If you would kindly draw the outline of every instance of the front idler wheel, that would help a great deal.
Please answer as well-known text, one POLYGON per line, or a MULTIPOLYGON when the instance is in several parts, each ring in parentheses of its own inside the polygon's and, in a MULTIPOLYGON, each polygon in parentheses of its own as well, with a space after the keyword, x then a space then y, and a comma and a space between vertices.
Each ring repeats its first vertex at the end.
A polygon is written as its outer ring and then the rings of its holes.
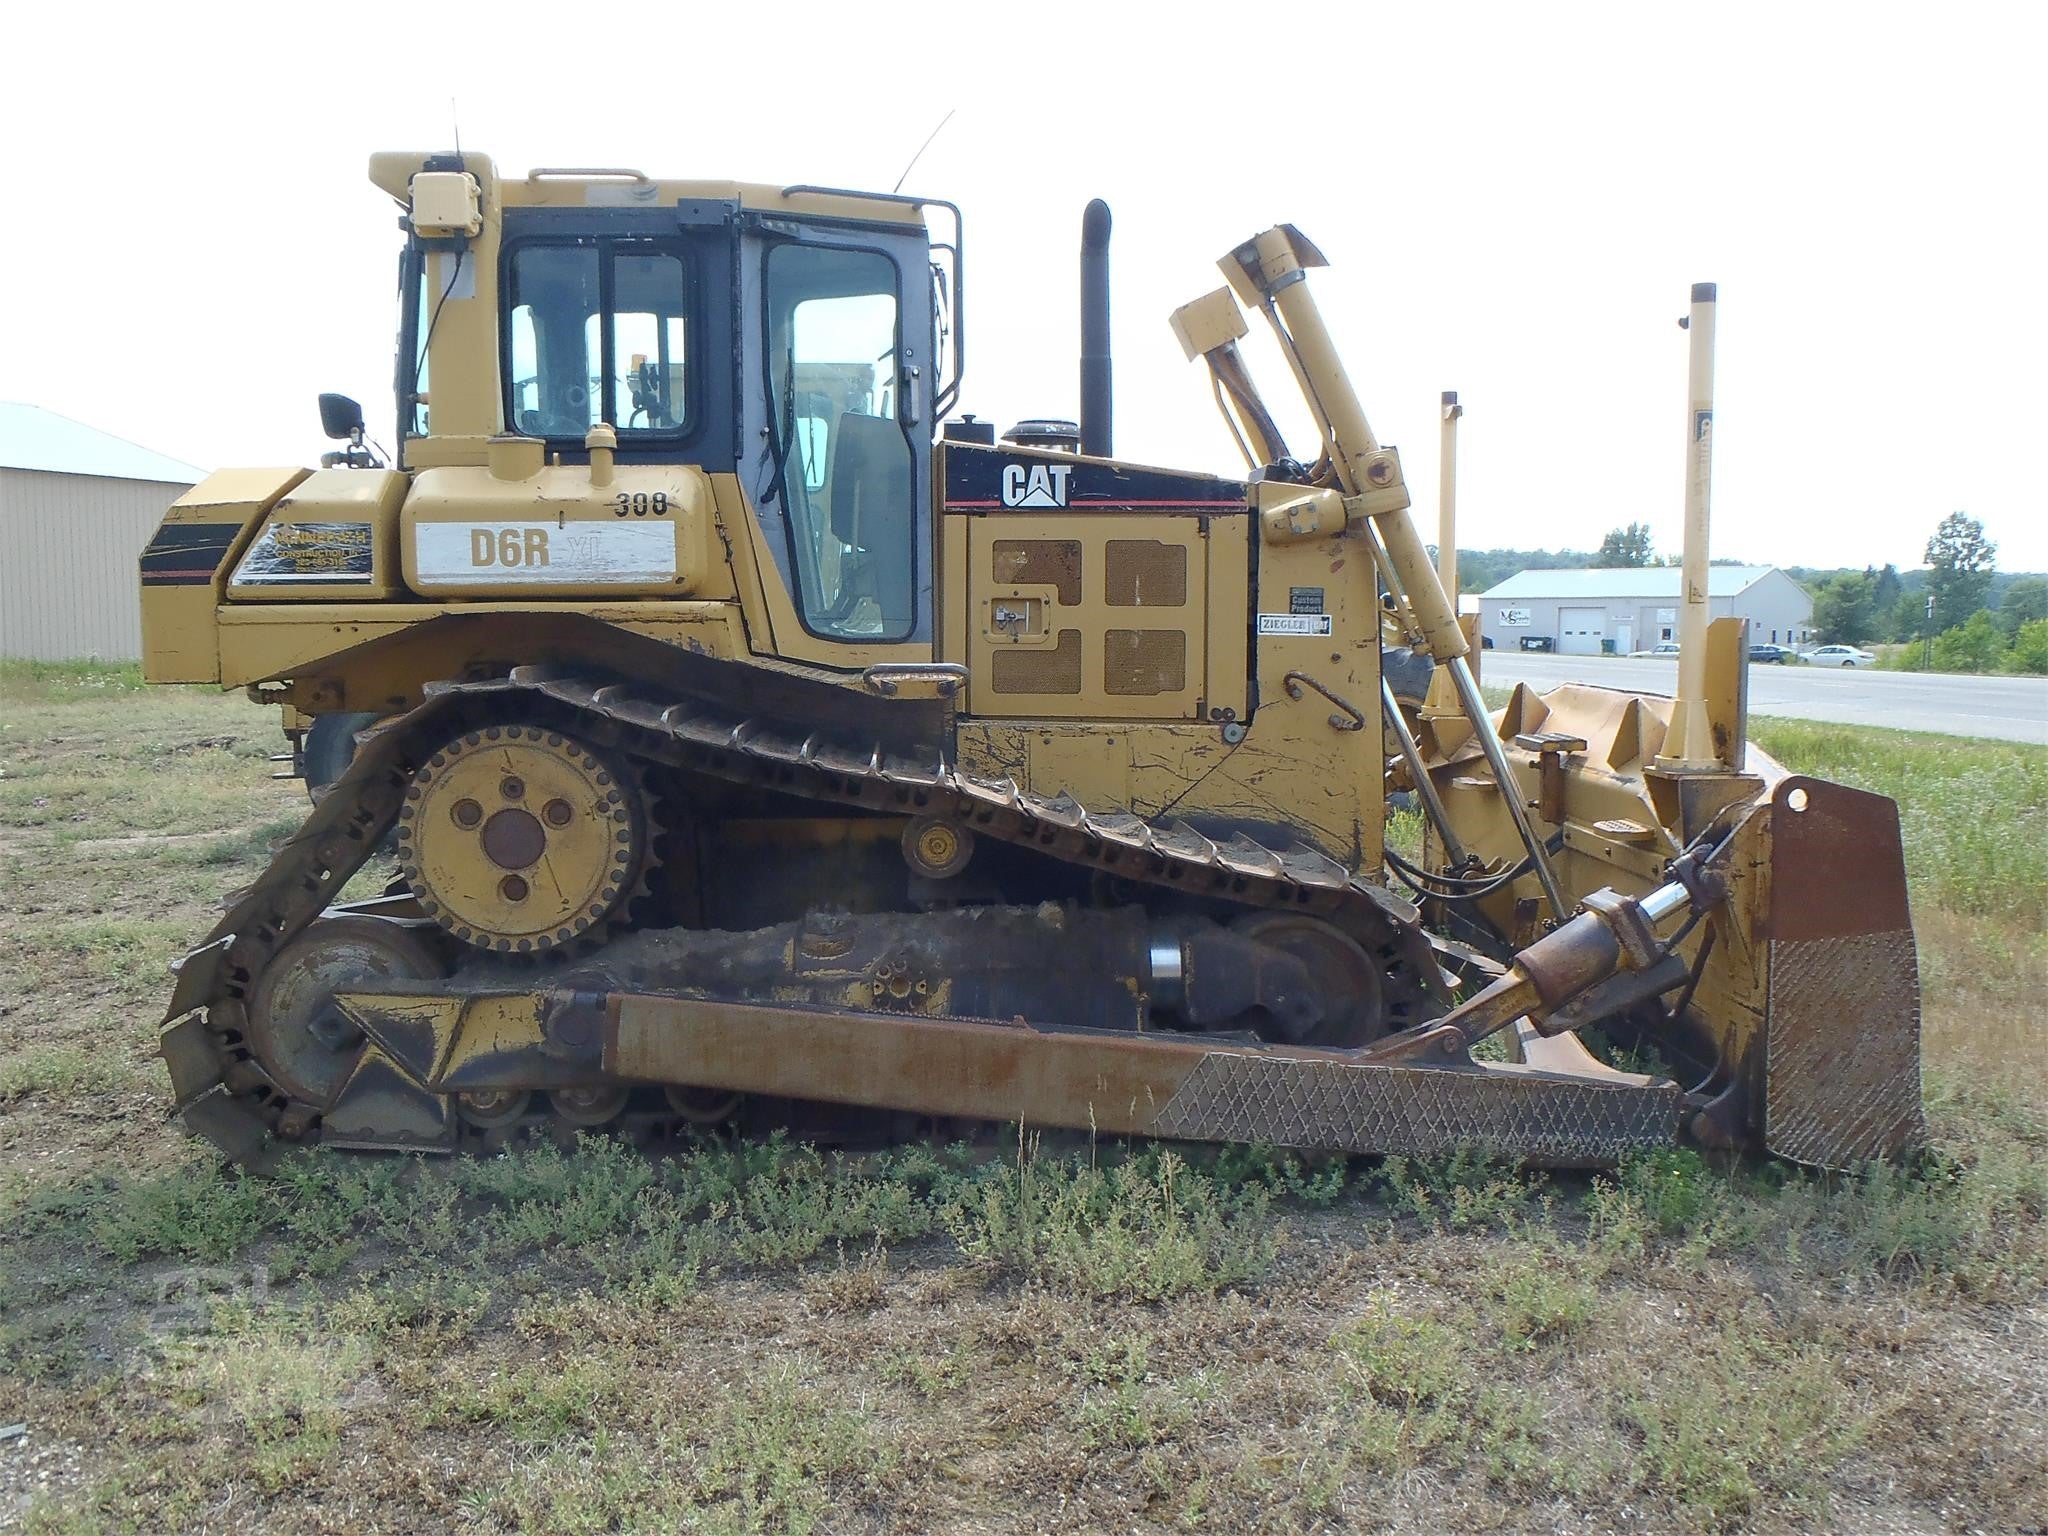
POLYGON ((424 926, 362 915, 319 919, 283 946, 258 977, 246 1000, 244 1043, 271 1082, 289 1098, 324 1109, 347 1082, 363 1049, 363 1039, 334 1005, 335 994, 351 991, 377 992, 386 980, 430 980, 444 974, 439 940, 424 926))

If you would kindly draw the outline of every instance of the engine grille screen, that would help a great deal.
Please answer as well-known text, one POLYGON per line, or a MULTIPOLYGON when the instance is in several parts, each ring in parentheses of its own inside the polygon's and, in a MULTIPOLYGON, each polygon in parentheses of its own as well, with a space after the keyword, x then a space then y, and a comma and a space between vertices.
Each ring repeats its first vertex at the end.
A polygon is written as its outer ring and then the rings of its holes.
POLYGON ((1009 648, 996 651, 990 658, 990 689, 996 693, 1043 694, 1078 694, 1082 689, 1081 632, 1070 629, 1061 631, 1057 646, 1050 649, 1009 648))
POLYGON ((1153 540, 1108 540, 1105 551, 1106 603, 1111 606, 1184 606, 1187 600, 1187 547, 1153 540))
POLYGON ((1104 636, 1104 689, 1107 694, 1125 696, 1176 693, 1186 688, 1186 635, 1180 630, 1109 629, 1104 636))
POLYGON ((993 543, 991 576, 996 583, 1004 585, 1041 584, 1057 587, 1057 603, 1068 608, 1081 602, 1082 546, 1078 540, 998 540, 993 543))

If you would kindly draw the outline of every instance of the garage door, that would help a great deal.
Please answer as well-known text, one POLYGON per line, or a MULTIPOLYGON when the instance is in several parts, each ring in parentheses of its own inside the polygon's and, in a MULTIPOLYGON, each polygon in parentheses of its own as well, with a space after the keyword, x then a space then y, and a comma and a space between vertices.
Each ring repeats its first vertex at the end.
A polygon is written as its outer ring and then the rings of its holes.
POLYGON ((1561 607, 1560 612, 1560 650, 1565 654, 1596 655, 1601 653, 1606 613, 1603 607, 1561 607))

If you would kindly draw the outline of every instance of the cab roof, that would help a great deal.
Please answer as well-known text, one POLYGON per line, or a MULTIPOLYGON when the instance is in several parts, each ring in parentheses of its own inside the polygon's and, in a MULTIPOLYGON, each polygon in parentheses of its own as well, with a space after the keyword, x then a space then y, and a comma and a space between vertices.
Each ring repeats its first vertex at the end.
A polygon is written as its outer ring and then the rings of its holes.
MULTIPOLYGON (((540 167, 521 175, 501 175, 488 156, 464 151, 459 157, 461 167, 477 178, 486 206, 571 208, 575 207, 660 208, 688 201, 721 201, 756 210, 924 227, 923 200, 847 189, 772 186, 730 181, 663 179, 630 168, 540 167)), ((454 169, 455 152, 389 151, 370 156, 369 179, 401 203, 409 203, 411 178, 433 160, 438 168, 454 169)))

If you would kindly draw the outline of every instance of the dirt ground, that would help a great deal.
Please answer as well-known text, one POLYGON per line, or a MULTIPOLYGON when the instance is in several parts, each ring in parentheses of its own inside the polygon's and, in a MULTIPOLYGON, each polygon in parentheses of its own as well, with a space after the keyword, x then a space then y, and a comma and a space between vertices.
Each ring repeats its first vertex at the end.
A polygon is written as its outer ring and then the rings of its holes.
MULTIPOLYGON (((2048 949, 2032 864, 2002 866, 2009 889, 1972 889, 1933 852, 1915 856, 1916 908, 1928 981, 1930 1156, 1912 1166, 1835 1179, 1660 1153, 1600 1179, 1529 1175, 1461 1160, 1426 1166, 1016 1142, 842 1156, 785 1144, 703 1144, 652 1160, 603 1140, 454 1163, 314 1154, 270 1182, 235 1178, 171 1124, 153 1041, 167 967, 301 815, 302 787, 269 779, 274 718, 238 698, 138 689, 130 674, 13 674, 0 700, 0 1530, 417 1532, 2048 1531, 2048 949)), ((2048 753, 1958 762, 1899 746, 1927 784, 1969 784, 2006 843, 2044 837, 2048 753)), ((1837 736, 1791 742, 1814 760, 1861 749, 1837 736)))

